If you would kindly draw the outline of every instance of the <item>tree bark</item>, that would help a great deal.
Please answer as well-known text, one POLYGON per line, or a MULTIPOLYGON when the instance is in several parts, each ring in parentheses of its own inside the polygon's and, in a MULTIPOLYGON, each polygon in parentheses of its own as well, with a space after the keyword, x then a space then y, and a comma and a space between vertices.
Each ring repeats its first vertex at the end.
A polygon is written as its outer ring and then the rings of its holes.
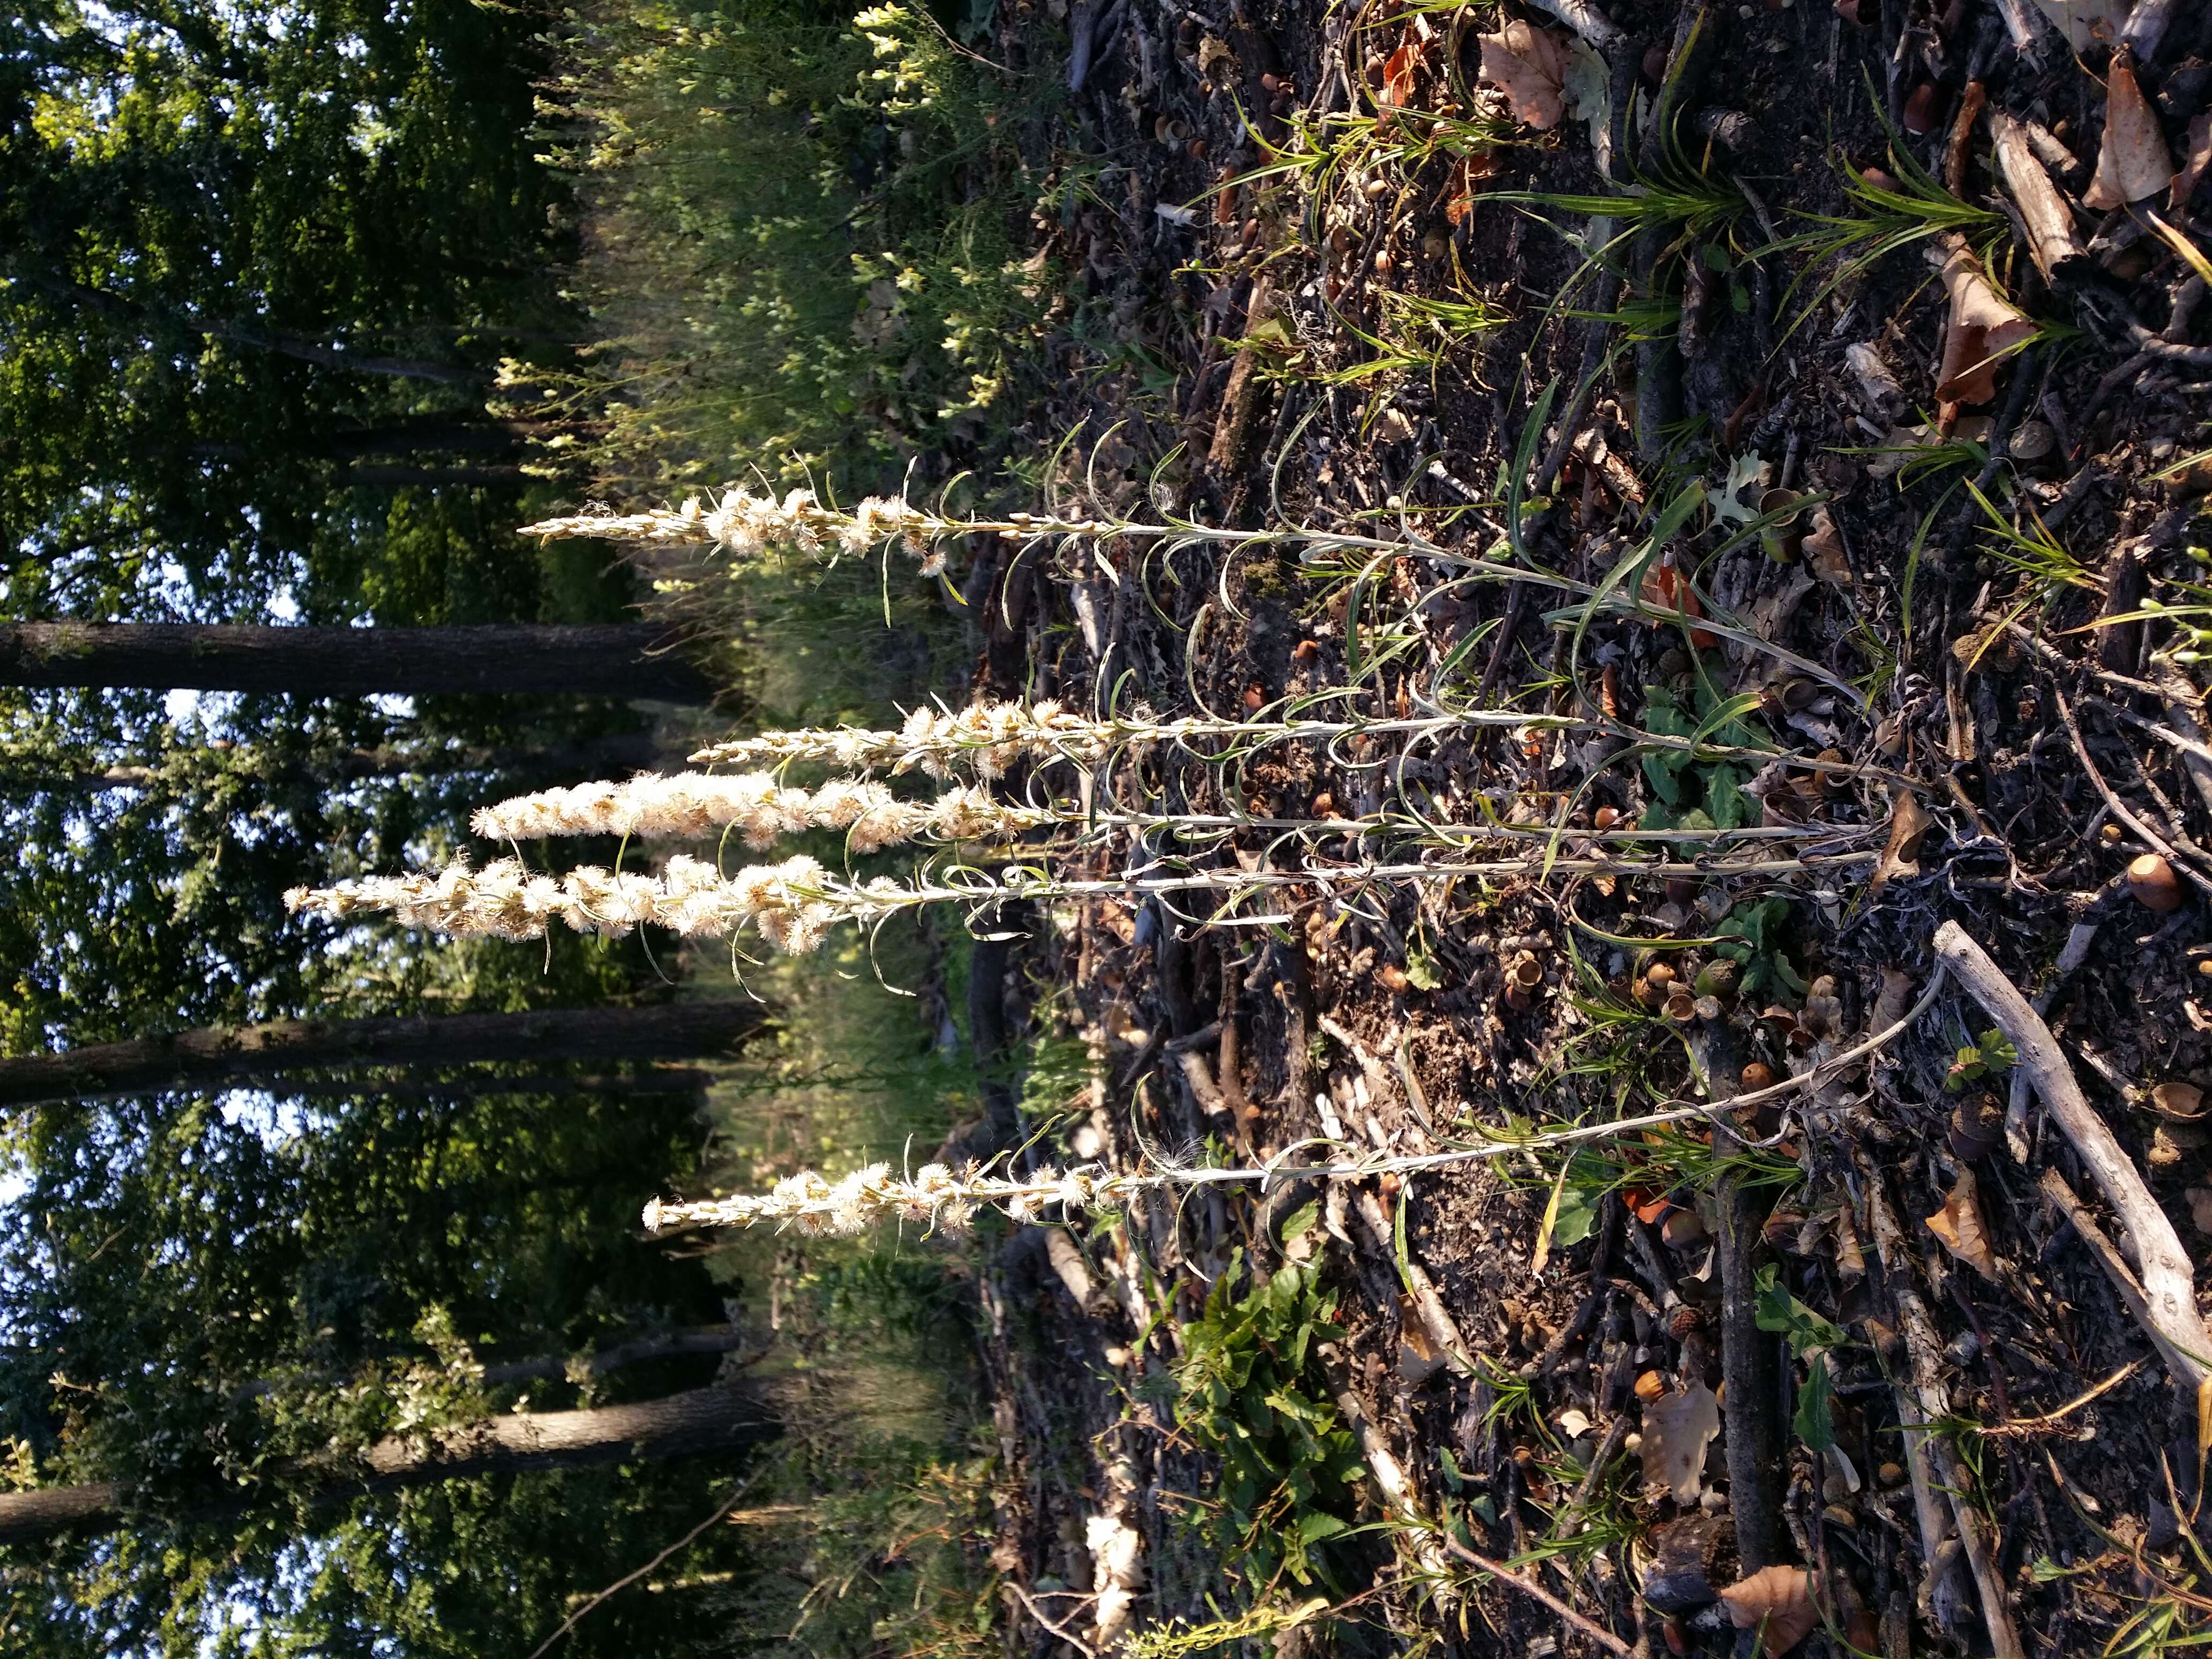
POLYGON ((29 687, 127 687, 277 693, 325 697, 365 694, 570 693, 698 702, 712 701, 706 677, 674 652, 665 630, 646 624, 513 624, 415 628, 283 627, 59 622, 0 625, 0 684, 29 687))
POLYGON ((248 1027, 210 1027, 50 1054, 0 1059, 0 1107, 236 1084, 308 1068, 371 1066, 428 1067, 505 1061, 646 1060, 735 1053, 767 1023, 758 1006, 734 1000, 624 1007, 543 1010, 511 1013, 278 1021, 248 1027))
MULTIPOLYGON (((634 1404, 548 1413, 507 1413, 424 1436, 393 1437, 367 1447, 352 1471, 328 1475, 321 1494, 335 1501, 359 1493, 392 1491, 446 1480, 585 1467, 635 1457, 660 1459, 740 1448, 772 1440, 781 1432, 755 1391, 710 1387, 634 1404)), ((0 1494, 0 1545, 35 1543, 77 1527, 111 1527, 125 1517, 133 1489, 125 1483, 112 1481, 0 1494)), ((192 1511, 199 1518, 237 1513, 245 1506, 234 1498, 192 1511)))
POLYGON ((287 1097, 305 1099, 368 1097, 437 1101, 505 1096, 574 1097, 605 1095, 631 1097, 701 1093, 714 1082, 713 1074, 697 1068, 653 1067, 632 1074, 575 1076, 559 1073, 489 1074, 465 1073, 451 1079, 422 1080, 410 1075, 405 1082, 384 1079, 317 1080, 305 1085, 270 1079, 264 1086, 287 1097))

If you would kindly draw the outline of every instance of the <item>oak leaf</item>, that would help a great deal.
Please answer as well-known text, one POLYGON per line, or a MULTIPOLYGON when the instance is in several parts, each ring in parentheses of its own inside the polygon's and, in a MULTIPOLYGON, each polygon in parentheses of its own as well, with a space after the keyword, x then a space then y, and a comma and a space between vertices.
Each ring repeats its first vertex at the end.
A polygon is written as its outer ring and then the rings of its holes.
POLYGON ((1978 1205, 1977 1184, 1971 1170, 1962 1170, 1960 1178, 1947 1196, 1942 1208, 1926 1218, 1925 1224, 1954 1256, 1993 1282, 1998 1279, 1998 1266, 1978 1205))
POLYGON ((1810 1575, 1803 1568, 1771 1564, 1719 1593, 1738 1630, 1760 1629, 1761 1649, 1769 1659, 1778 1659, 1805 1638, 1820 1622, 1820 1613, 1813 1597, 1810 1575))
POLYGON ((1920 839, 1933 821, 1911 788, 1900 785, 1893 790, 1893 806, 1887 846, 1869 882, 1869 892, 1879 891, 1887 882, 1899 877, 1919 874, 1916 854, 1920 839))
POLYGON ((2176 172, 2157 117, 2137 82, 2129 53, 2124 51, 2113 56, 2106 82, 2106 119, 2094 174, 2082 198, 2086 206, 2103 212, 2167 191, 2176 172))
POLYGON ((1953 404, 1978 404, 1990 402, 1996 392, 1996 366, 2000 359, 2025 346, 2036 334, 2036 325, 1995 289, 1962 237, 1950 238, 1942 271, 1951 306, 1936 392, 1940 402, 1953 404))
POLYGON ((1504 92, 1517 119, 1540 131, 1557 126, 1566 112, 1563 89, 1569 66, 1559 39, 1519 20, 1510 20, 1498 33, 1479 36, 1481 50, 1479 79, 1504 92))
POLYGON ((1700 1381, 1686 1389, 1646 1403, 1643 1413, 1642 1460, 1646 1484, 1685 1506, 1697 1504, 1702 1489, 1702 1471, 1709 1445, 1720 1431, 1721 1421, 1717 1395, 1700 1381))

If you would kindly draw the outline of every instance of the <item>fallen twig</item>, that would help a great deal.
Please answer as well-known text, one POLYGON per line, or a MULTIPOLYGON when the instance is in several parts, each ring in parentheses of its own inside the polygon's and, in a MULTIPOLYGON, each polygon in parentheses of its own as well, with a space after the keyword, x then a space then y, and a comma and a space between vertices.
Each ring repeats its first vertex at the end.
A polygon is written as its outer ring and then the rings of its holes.
POLYGON ((1937 956, 2005 1033, 2053 1120, 2060 1126, 2125 1229, 2146 1297, 2142 1318, 2158 1334, 2178 1380, 2193 1395, 2212 1375, 2212 1340, 2196 1307, 2192 1264, 2171 1222, 2103 1120, 2092 1109, 2051 1030, 2019 991, 1957 921, 1948 921, 1937 930, 1934 943, 1937 956))
MULTIPOLYGON (((2134 1360, 2071 1401, 2052 1411, 2034 1417, 2005 1421, 1983 1428, 1980 1432, 1984 1437, 2019 1437, 2051 1431, 2077 1410, 2118 1387, 2141 1369, 2142 1362, 2134 1360)), ((2047 1172, 2046 1180, 2057 1180, 2056 1171, 2047 1172)))

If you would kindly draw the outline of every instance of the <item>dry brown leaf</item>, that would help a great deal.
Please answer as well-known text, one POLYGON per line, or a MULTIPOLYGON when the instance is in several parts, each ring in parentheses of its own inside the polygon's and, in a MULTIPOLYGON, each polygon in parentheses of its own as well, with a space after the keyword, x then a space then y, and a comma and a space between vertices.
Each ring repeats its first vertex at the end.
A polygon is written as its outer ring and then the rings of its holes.
POLYGON ((1446 1358, 1431 1340, 1409 1297, 1400 1296, 1401 1329, 1398 1368, 1400 1375, 1407 1383, 1418 1386, 1443 1366, 1446 1358))
POLYGON ((1954 1256, 1993 1282, 1998 1279, 1997 1263, 1978 1202, 1977 1183, 1971 1170, 1962 1170, 1958 1181, 1947 1196, 1942 1208, 1926 1218, 1925 1224, 1954 1256))
POLYGON ((1476 183, 1496 174, 1497 164, 1493 152, 1486 148, 1461 157, 1454 169, 1451 183, 1448 190, 1445 210, 1448 222, 1457 228, 1473 210, 1476 183))
POLYGON ((1801 550, 1808 567, 1819 580, 1839 586, 1850 586, 1856 582, 1839 529, 1825 506, 1814 510, 1813 526, 1802 544, 1801 550))
POLYGON ((1920 838, 1933 821, 1921 806, 1913 790, 1900 786, 1893 790, 1893 809, 1887 846, 1869 883, 1869 890, 1876 891, 1896 877, 1917 875, 1920 870, 1914 854, 1920 838))
POLYGON ((1944 404, 1976 404, 1989 403, 1995 397, 1996 360, 2025 345, 2037 332, 2033 323, 2002 297, 1987 278, 1963 238, 1948 238, 1942 271, 1951 307, 1936 392, 1944 404))
POLYGON ((2176 172, 2157 117, 2136 81, 2129 52, 2123 51, 2113 57, 2106 82, 2107 99, 2106 126, 2094 178, 2082 199, 2087 207, 2105 211, 2148 198, 2169 189, 2176 172))
POLYGON ((2168 203, 2170 211, 2179 212, 2185 208, 2208 169, 2212 167, 2212 110, 2197 114, 2188 129, 2188 150, 2186 161, 2172 179, 2168 203))
POLYGON ((1544 131, 1558 125, 1565 112, 1563 88, 1568 65, 1559 39, 1522 21, 1508 21, 1499 33, 1481 35, 1480 81, 1504 92, 1516 118, 1532 128, 1544 131))
POLYGON ((1644 1407, 1641 1453, 1646 1485, 1671 1497, 1679 1505, 1696 1504, 1702 1489, 1702 1471, 1709 1445, 1720 1431, 1721 1423, 1717 1395, 1700 1381, 1687 1389, 1649 1402, 1644 1407))
MULTIPOLYGON (((1395 109, 1410 107, 1419 58, 1416 47, 1410 42, 1401 46, 1389 56, 1383 65, 1383 83, 1380 96, 1381 101, 1395 109)), ((1377 131, 1383 124, 1378 120, 1377 131)))
POLYGON ((1820 1622, 1819 1610, 1813 1596, 1811 1576, 1801 1567, 1772 1564, 1719 1592, 1737 1629, 1761 1628, 1761 1648, 1769 1659, 1778 1659, 1805 1638, 1820 1622))

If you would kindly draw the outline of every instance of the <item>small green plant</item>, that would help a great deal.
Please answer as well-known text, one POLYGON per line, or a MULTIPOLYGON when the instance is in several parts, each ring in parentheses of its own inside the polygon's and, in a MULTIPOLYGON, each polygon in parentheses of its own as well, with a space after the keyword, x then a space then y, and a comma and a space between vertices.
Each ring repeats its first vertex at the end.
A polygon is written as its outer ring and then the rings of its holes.
POLYGON ((1970 1084, 2002 1073, 2018 1063, 2018 1052, 2001 1030, 1992 1028, 1984 1032, 1976 1042, 1960 1046, 1947 1074, 1944 1085, 1947 1091, 1957 1092, 1970 1084))
POLYGON ((1326 1597, 1314 1596, 1297 1602, 1255 1607, 1233 1618, 1194 1625, 1177 1619, 1149 1626, 1133 1636, 1121 1651, 1129 1659, 1189 1659, 1255 1642, 1273 1643, 1285 1633, 1328 1612, 1332 1604, 1326 1597))
POLYGON ((1221 1459, 1221 1477, 1198 1522, 1209 1541, 1224 1553, 1242 1559, 1245 1580, 1260 1594, 1284 1574, 1302 1587, 1329 1579, 1319 1546, 1350 1530, 1357 1511, 1352 1483, 1364 1477, 1356 1437, 1342 1421, 1319 1374, 1319 1345, 1340 1338, 1334 1297, 1321 1289, 1317 1268, 1293 1261, 1237 1296, 1232 1287, 1245 1276, 1241 1252, 1214 1285, 1201 1318, 1185 1326, 1185 1352, 1173 1370, 1175 1420, 1197 1445, 1221 1459))
POLYGON ((2047 603, 2058 599, 2068 589, 2093 592, 2101 591, 2100 582, 2074 555, 2060 544, 2041 519, 2031 514, 2025 527, 2017 526, 1970 480, 1966 485, 1986 521, 1984 530, 1984 547, 1992 559, 2024 576, 2035 594, 2047 603))
POLYGON ((1756 1323, 1760 1329, 1781 1334, 1794 1358, 1807 1364, 1807 1376, 1800 1389, 1792 1427, 1801 1441, 1814 1451, 1827 1450, 1835 1442, 1832 1408, 1833 1389, 1826 1358, 1826 1352, 1848 1342, 1844 1331, 1803 1304, 1779 1282, 1779 1267, 1769 1263, 1757 1275, 1756 1323))
POLYGON ((1780 945, 1781 933, 1789 919, 1789 902, 1777 896, 1737 907, 1716 927, 1716 954, 1737 963, 1740 972, 1738 994, 1750 1000, 1778 985, 1802 997, 1808 986, 1780 945))
MULTIPOLYGON (((1694 748, 1669 748, 1646 752, 1641 758, 1644 775, 1655 799, 1640 817, 1639 827, 1650 830, 1731 830, 1757 821, 1758 803, 1742 792, 1740 768, 1729 761, 1699 762, 1694 748)), ((1706 678, 1700 676, 1686 703, 1662 688, 1654 688, 1649 697, 1645 725, 1652 733, 1740 748, 1762 747, 1760 740, 1741 720, 1757 704, 1756 698, 1723 698, 1706 678)))

